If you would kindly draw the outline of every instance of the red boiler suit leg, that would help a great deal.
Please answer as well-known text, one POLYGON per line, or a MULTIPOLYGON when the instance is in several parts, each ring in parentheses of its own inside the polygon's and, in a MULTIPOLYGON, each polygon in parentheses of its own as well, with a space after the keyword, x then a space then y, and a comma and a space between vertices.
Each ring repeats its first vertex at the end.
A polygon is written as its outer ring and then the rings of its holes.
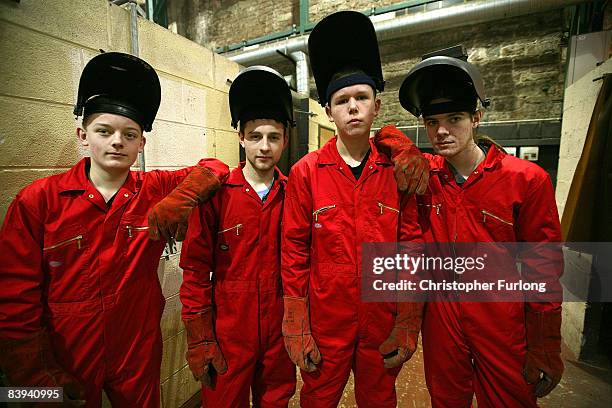
MULTIPOLYGON (((317 342, 322 359, 321 363, 317 365, 317 369, 314 373, 300 372, 304 383, 300 393, 300 404, 302 408, 334 408, 338 405, 350 374, 352 363, 352 358, 354 347, 354 343, 348 343, 338 338, 319 336, 314 335, 317 342)), ((312 321, 313 332, 316 333, 315 327, 317 322, 312 321)), ((348 338, 354 338, 354 336, 345 336, 348 338)))
POLYGON ((114 297, 109 296, 105 300, 110 304, 114 298, 114 305, 105 311, 105 342, 107 346, 107 379, 104 389, 113 407, 147 407, 156 408, 160 406, 160 376, 162 353, 162 338, 160 322, 165 303, 159 282, 155 281, 127 287, 114 297), (149 294, 148 301, 134 302, 143 292, 149 294))
POLYGON ((158 329, 156 333, 150 331, 151 340, 134 343, 125 355, 113 376, 114 378, 105 385, 104 389, 113 407, 147 407, 155 408, 160 406, 160 371, 162 355, 162 346, 161 333, 158 329))
POLYGON ((278 290, 261 294, 260 319, 261 345, 263 352, 260 357, 254 375, 252 389, 252 401, 254 407, 280 407, 287 407, 290 399, 295 394, 296 378, 296 367, 291 361, 285 349, 280 318, 283 312, 283 298, 277 294, 278 290))
POLYGON ((422 331, 425 375, 427 385, 431 398, 432 408, 466 408, 471 406, 473 395, 473 381, 474 373, 469 349, 460 324, 457 318, 460 314, 458 303, 430 303, 426 306, 422 331))
POLYGON ((242 307, 248 294, 244 293, 234 293, 237 305, 227 304, 219 305, 218 317, 215 323, 219 345, 227 363, 227 372, 221 375, 216 373, 213 377, 213 388, 202 387, 202 407, 207 408, 217 408, 226 407, 230 408, 249 407, 251 381, 255 372, 255 365, 257 361, 257 350, 253 348, 254 344, 250 338, 243 342, 237 342, 236 339, 241 338, 236 334, 240 329, 234 320, 228 318, 233 312, 244 311, 242 307))
POLYGON ((526 383, 522 373, 525 361, 526 347, 525 336, 524 303, 472 303, 463 306, 462 326, 470 342, 474 361, 475 374, 474 383, 474 389, 479 407, 485 408, 504 407, 526 407, 533 408, 537 407, 533 387, 526 383))
POLYGON ((355 396, 358 407, 385 408, 391 408, 396 407, 397 401, 395 387, 395 381, 402 367, 391 369, 384 368, 383 363, 383 359, 378 349, 379 345, 361 340, 357 343, 355 359, 353 366, 354 377, 355 381, 355 396))
POLYGON ((102 389, 105 373, 105 361, 103 337, 103 327, 100 323, 102 319, 101 312, 88 310, 85 303, 74 302, 76 304, 67 306, 61 303, 61 310, 56 310, 57 304, 53 303, 49 304, 50 314, 50 337, 57 361, 60 361, 64 368, 84 384, 86 394, 87 408, 100 408, 102 403, 102 389))

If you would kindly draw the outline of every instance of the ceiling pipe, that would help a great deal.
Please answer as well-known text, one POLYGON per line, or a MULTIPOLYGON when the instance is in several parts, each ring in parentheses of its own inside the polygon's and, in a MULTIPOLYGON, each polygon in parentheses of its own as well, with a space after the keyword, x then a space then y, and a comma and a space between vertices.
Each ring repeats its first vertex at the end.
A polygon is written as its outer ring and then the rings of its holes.
MULTIPOLYGON (((484 0, 417 13, 413 13, 388 20, 375 22, 374 24, 379 42, 406 36, 498 20, 563 8, 586 1, 584 0, 484 0)), ((278 59, 277 50, 289 54, 299 51, 307 51, 308 34, 295 37, 289 37, 278 41, 260 45, 256 48, 227 55, 230 60, 243 65, 250 65, 258 63, 267 63, 278 59)))

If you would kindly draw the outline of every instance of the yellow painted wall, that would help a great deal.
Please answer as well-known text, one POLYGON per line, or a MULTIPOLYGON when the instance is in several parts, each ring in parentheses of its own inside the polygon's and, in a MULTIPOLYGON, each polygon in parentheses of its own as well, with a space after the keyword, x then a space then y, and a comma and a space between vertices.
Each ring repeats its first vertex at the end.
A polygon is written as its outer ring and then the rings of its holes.
POLYGON ((310 99, 309 104, 309 112, 314 113, 314 115, 310 116, 309 123, 309 147, 308 151, 311 152, 316 150, 323 146, 319 142, 319 127, 321 126, 330 129, 335 132, 335 124, 329 120, 324 108, 316 101, 310 99))

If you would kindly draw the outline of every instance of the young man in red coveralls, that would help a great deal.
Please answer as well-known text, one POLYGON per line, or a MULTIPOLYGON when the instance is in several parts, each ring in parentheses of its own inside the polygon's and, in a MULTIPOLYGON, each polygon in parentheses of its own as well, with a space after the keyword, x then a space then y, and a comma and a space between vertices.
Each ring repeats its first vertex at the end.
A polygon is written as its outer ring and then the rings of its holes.
MULTIPOLYGON (((282 272, 285 309, 283 328, 286 348, 293 362, 300 367, 304 385, 299 396, 302 407, 335 407, 339 403, 351 370, 354 374, 356 402, 362 407, 396 407, 395 381, 403 363, 411 357, 416 348, 421 321, 422 303, 366 303, 361 301, 361 243, 375 242, 420 241, 415 196, 402 196, 397 190, 392 162, 378 151, 369 139, 370 128, 381 106, 375 90, 382 90, 383 82, 376 36, 371 21, 359 12, 339 12, 324 18, 313 30, 309 39, 309 54, 321 104, 325 106, 329 119, 335 123, 339 134, 317 151, 306 155, 291 169, 285 202, 282 241, 282 272)), ((409 156, 416 171, 416 189, 422 172, 427 171, 426 160, 418 152, 409 156)))
POLYGON ((156 216, 163 215, 184 218, 191 208, 211 194, 228 174, 227 165, 213 160, 200 162, 198 166, 177 171, 159 171, 143 172, 129 170, 146 143, 142 131, 150 131, 160 102, 159 80, 153 68, 143 60, 123 53, 104 53, 93 58, 82 72, 75 115, 83 115, 82 127, 77 128, 77 135, 82 145, 88 148, 91 157, 83 159, 67 172, 38 180, 20 191, 7 212, 0 238, 0 366, 10 386, 63 387, 65 403, 99 408, 103 388, 114 407, 159 407, 162 338, 159 325, 164 303, 156 269, 165 243, 150 241, 147 229, 147 215, 155 204, 181 183, 181 194, 173 193, 168 196, 170 211, 160 206, 151 216, 155 237, 176 230, 176 224, 156 225, 156 216))
MULTIPOLYGON (((486 106, 483 81, 477 68, 462 59, 441 54, 423 60, 412 68, 401 87, 399 96, 402 106, 417 117, 422 114, 425 127, 436 155, 429 155, 431 174, 428 193, 419 198, 420 220, 426 242, 454 243, 471 242, 561 242, 561 234, 552 185, 548 174, 535 164, 508 155, 489 140, 479 140, 475 133, 483 114, 477 108, 478 99, 486 106)), ((536 398, 546 396, 559 383, 563 370, 560 351, 561 304, 557 302, 514 302, 485 303, 437 302, 427 303, 423 326, 423 347, 426 379, 433 407, 470 407, 475 392, 479 407, 537 407, 536 398)), ((522 275, 526 276, 535 273, 548 278, 557 286, 562 260, 554 256, 549 259, 523 260, 522 275)), ((390 154, 399 154, 405 146, 411 147, 406 137, 394 127, 384 127, 375 137, 378 147, 390 154)))
POLYGON ((229 100, 233 127, 239 126, 240 144, 244 147, 247 161, 231 171, 228 179, 210 202, 194 211, 182 250, 180 266, 184 269, 180 296, 183 304, 182 315, 187 332, 188 345, 187 360, 194 377, 202 383, 202 403, 204 407, 248 407, 251 393, 254 407, 286 407, 295 391, 296 370, 284 349, 281 328, 283 308, 280 268, 280 231, 286 178, 276 166, 287 143, 289 128, 293 123, 293 109, 290 89, 281 75, 269 67, 255 66, 246 69, 238 75, 230 87, 229 100))

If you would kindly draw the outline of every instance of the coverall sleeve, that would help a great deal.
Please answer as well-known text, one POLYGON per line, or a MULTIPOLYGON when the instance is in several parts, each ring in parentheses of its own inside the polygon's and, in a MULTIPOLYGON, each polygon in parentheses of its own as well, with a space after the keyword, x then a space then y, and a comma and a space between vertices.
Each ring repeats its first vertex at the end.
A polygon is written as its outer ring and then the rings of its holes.
MULTIPOLYGON (((160 186, 162 190, 162 196, 164 197, 170 193, 191 171, 196 166, 191 166, 181 169, 172 171, 160 170, 155 170, 148 172, 149 175, 157 178, 157 182, 160 186)), ((227 180, 229 173, 229 168, 226 164, 219 160, 214 158, 209 158, 205 159, 201 159, 197 164, 197 166, 205 167, 212 171, 220 181, 222 183, 227 180)))
POLYGON ((298 297, 307 297, 309 288, 311 257, 311 246, 312 198, 309 178, 304 163, 297 163, 290 172, 284 202, 281 244, 281 274, 283 283, 284 295, 298 297))
POLYGON ((423 243, 423 238, 422 233, 418 218, 417 201, 415 194, 402 194, 401 201, 400 221, 399 240, 401 242, 416 242, 423 243))
POLYGON ((517 233, 518 241, 528 243, 522 253, 522 275, 531 282, 545 282, 547 291, 546 299, 550 300, 550 294, 558 295, 559 301, 545 301, 541 302, 527 300, 527 306, 536 311, 547 311, 556 309, 561 306, 562 290, 559 280, 563 270, 563 256, 561 244, 562 239, 561 230, 552 184, 548 174, 543 174, 531 182, 524 201, 519 210, 517 220, 517 233))
MULTIPOLYGON (((424 250, 424 241, 421 228, 418 217, 417 200, 415 194, 402 194, 401 198, 400 225, 398 237, 400 243, 408 243, 400 246, 402 252, 404 252, 406 247, 409 256, 420 257, 424 250)), ((404 279, 410 281, 414 281, 414 276, 418 276, 419 279, 427 279, 426 274, 429 272, 421 268, 415 272, 413 271, 416 275, 412 275, 411 271, 399 271, 396 277, 398 282, 404 279)), ((422 309, 424 303, 420 301, 416 302, 412 294, 407 297, 422 309)), ((399 293, 397 293, 398 300, 402 301, 407 300, 399 293)), ((424 295, 418 299, 424 301, 424 295)))
MULTIPOLYGON (((42 266, 44 235, 44 226, 33 205, 29 205, 27 200, 20 192, 8 209, 0 234, 0 337, 10 339, 18 339, 26 337, 40 330, 42 323, 41 318, 43 310, 42 301, 42 288, 44 280, 44 272, 42 266)), ((42 196, 39 201, 43 201, 42 196)))
POLYGON ((186 237, 182 245, 180 262, 180 266, 183 270, 183 280, 180 290, 180 299, 183 306, 181 314, 183 319, 188 319, 203 311, 207 307, 213 305, 213 284, 211 280, 211 274, 214 270, 214 252, 217 227, 215 214, 212 203, 208 202, 199 206, 191 213, 186 237))

